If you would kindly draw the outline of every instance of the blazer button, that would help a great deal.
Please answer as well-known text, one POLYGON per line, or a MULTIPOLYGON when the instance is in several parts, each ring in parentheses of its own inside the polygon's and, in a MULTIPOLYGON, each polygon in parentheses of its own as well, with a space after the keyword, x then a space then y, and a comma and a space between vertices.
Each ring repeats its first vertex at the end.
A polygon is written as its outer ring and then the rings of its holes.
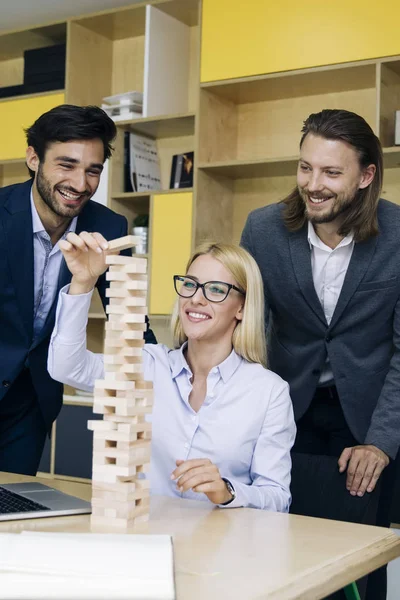
POLYGON ((10 387, 11 383, 11 382, 7 380, 3 380, 2 383, 3 387, 7 388, 10 387))
POLYGON ((328 343, 330 343, 332 340, 332 336, 329 335, 329 334, 325 337, 325 341, 328 343))

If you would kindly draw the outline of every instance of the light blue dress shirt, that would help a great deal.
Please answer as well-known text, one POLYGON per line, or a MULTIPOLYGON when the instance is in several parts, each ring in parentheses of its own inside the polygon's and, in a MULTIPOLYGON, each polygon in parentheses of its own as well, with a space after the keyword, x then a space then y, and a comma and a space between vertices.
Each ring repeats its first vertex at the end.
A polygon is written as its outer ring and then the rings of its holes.
MULTIPOLYGON (((176 460, 207 458, 218 466, 221 476, 230 480, 236 490, 236 498, 227 506, 231 508, 241 506, 284 512, 288 511, 290 503, 290 450, 294 442, 296 430, 288 385, 277 375, 257 364, 248 362, 233 351, 222 363, 211 370, 207 379, 207 392, 205 400, 199 411, 195 412, 189 403, 192 373, 184 355, 184 346, 177 350, 170 350, 165 346, 147 344, 143 350, 144 379, 154 383, 154 406, 151 418, 153 431, 150 477, 152 493, 208 501, 206 495, 190 491, 183 493, 178 491, 176 482, 170 479, 176 460)), ((91 294, 69 295, 67 286, 60 291, 55 327, 50 344, 48 366, 51 376, 72 386, 89 391, 93 390, 95 380, 104 378, 103 356, 86 350, 86 327, 91 294)))
MULTIPOLYGON (((37 337, 42 329, 57 293, 60 268, 63 258, 58 242, 53 246, 49 235, 46 231, 42 223, 34 203, 32 191, 31 192, 30 200, 31 205, 33 232, 34 262, 34 337, 37 337)), ((75 232, 77 223, 77 217, 74 217, 61 239, 65 239, 69 232, 75 232)))

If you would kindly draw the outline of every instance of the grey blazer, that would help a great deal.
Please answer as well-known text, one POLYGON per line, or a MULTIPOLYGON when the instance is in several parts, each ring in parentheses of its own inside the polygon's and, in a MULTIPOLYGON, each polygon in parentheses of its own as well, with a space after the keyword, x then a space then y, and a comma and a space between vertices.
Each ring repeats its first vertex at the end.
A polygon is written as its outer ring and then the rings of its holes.
POLYGON ((289 383, 296 420, 303 415, 311 403, 325 360, 329 357, 340 399, 348 426, 359 443, 376 445, 394 459, 400 443, 400 206, 380 199, 378 209, 380 235, 365 242, 356 243, 336 308, 329 327, 314 287, 311 266, 310 249, 307 238, 307 225, 294 234, 287 231, 282 218, 283 205, 275 204, 258 209, 250 213, 243 231, 241 243, 253 256, 259 265, 264 283, 269 367, 289 383))

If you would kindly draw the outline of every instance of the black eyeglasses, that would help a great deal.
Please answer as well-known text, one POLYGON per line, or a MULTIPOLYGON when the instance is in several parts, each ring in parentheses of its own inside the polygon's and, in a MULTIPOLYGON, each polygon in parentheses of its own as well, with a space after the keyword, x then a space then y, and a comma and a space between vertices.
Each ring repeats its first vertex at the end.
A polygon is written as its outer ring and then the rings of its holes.
POLYGON ((190 276, 186 276, 174 275, 174 286, 176 291, 179 296, 187 298, 193 297, 199 288, 201 288, 204 296, 208 301, 216 303, 225 301, 230 291, 233 289, 245 296, 245 292, 234 285, 219 281, 209 281, 202 284, 190 276))

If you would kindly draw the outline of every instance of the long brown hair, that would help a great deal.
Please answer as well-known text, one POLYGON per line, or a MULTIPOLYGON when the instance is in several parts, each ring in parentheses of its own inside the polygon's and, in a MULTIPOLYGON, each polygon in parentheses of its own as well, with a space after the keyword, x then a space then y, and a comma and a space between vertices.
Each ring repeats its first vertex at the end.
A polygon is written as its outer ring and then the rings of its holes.
MULTIPOLYGON (((376 166, 376 173, 371 183, 365 189, 359 189, 352 203, 344 215, 344 219, 338 232, 341 236, 345 236, 353 230, 355 242, 363 241, 378 234, 377 207, 382 187, 383 177, 383 159, 381 143, 367 122, 360 116, 352 112, 336 109, 325 109, 318 113, 312 114, 304 121, 300 143, 301 148, 305 138, 310 133, 331 140, 341 140, 351 145, 358 154, 361 170, 372 164, 376 166)), ((289 231, 296 231, 302 228, 307 221, 304 202, 297 187, 281 202, 286 205, 283 212, 284 222, 289 231)))

